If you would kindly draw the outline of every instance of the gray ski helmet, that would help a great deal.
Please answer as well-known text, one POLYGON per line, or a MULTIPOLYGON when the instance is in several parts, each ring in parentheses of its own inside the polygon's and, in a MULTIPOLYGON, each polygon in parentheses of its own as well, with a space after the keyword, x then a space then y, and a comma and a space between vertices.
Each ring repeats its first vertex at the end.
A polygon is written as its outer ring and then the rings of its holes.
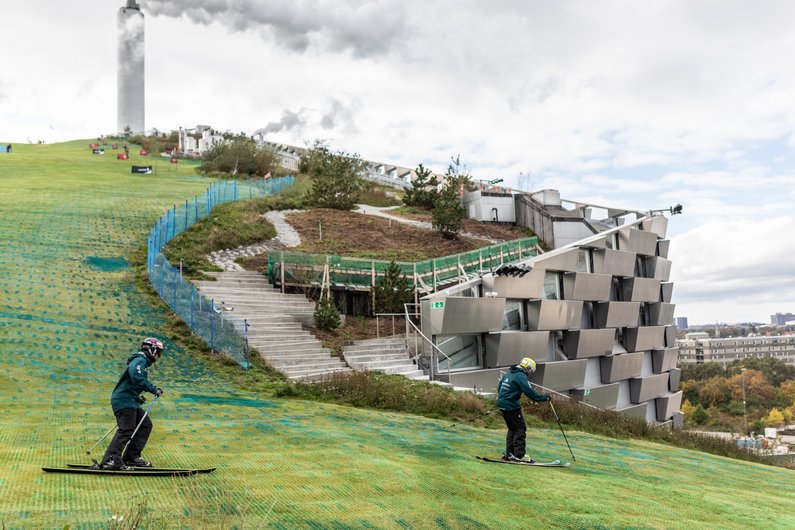
POLYGON ((159 357, 162 355, 164 349, 163 344, 159 339, 149 337, 143 340, 141 347, 141 351, 152 361, 157 360, 153 358, 155 354, 159 357))

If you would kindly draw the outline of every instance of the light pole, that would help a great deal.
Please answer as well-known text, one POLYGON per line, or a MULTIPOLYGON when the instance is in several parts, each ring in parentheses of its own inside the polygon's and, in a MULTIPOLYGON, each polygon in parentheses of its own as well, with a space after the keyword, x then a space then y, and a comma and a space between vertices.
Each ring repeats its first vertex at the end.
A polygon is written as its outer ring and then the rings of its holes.
POLYGON ((746 368, 741 368, 741 381, 743 397, 743 402, 744 424, 744 428, 745 436, 748 436, 747 411, 746 404, 746 394, 744 380, 744 373, 746 370, 746 368))

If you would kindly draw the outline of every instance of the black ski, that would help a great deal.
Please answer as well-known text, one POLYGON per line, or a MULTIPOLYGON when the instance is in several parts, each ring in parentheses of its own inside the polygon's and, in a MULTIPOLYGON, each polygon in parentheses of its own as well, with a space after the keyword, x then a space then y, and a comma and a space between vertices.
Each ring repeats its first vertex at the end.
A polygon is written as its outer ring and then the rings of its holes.
POLYGON ((555 460, 550 462, 534 462, 514 461, 498 459, 494 459, 486 457, 476 456, 477 459, 488 462, 516 465, 543 467, 570 467, 570 463, 566 462, 564 463, 559 460, 555 460))
POLYGON ((200 470, 190 470, 186 469, 170 470, 165 469, 146 471, 133 469, 125 470, 92 469, 89 465, 81 468, 68 467, 64 468, 58 468, 42 467, 43 472, 56 473, 85 474, 132 476, 184 476, 197 475, 200 470))
MULTIPOLYGON (((172 468, 150 467, 139 467, 133 466, 132 470, 136 472, 151 472, 155 471, 160 472, 187 472, 191 471, 195 474, 203 474, 210 473, 216 470, 216 467, 199 469, 193 468, 172 468)), ((92 465, 80 464, 67 464, 67 468, 78 469, 92 469, 92 465)))

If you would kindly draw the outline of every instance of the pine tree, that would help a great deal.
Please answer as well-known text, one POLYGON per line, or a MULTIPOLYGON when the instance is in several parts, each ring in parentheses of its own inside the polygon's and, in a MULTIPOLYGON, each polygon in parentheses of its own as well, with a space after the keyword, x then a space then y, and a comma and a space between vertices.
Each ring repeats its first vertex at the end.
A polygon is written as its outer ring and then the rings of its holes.
POLYGON ((332 331, 340 327, 340 317, 336 307, 333 302, 330 295, 329 288, 323 290, 316 306, 314 314, 315 326, 319 329, 328 331, 332 331))
POLYGON ((458 185, 453 181, 448 181, 442 191, 439 195, 432 213, 432 226, 446 239, 456 239, 458 234, 462 230, 465 211, 460 202, 459 189, 458 185))
POLYGON ((412 301, 414 296, 414 291, 411 280, 403 274, 400 268, 395 261, 391 261, 380 281, 374 286, 375 311, 379 313, 404 313, 404 304, 412 301))
POLYGON ((299 166, 300 172, 306 174, 311 178, 312 184, 308 196, 310 203, 317 207, 344 210, 351 210, 358 202, 363 186, 362 174, 366 168, 366 163, 357 155, 350 155, 342 152, 334 153, 325 142, 317 140, 314 145, 301 160, 299 166))

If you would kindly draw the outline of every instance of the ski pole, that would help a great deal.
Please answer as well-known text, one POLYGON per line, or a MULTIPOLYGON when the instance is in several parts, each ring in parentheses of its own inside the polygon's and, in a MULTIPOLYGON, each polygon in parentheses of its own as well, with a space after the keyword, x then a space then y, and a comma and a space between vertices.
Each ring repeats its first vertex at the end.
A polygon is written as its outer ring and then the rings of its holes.
POLYGON ((495 409, 474 417, 458 423, 453 424, 445 428, 451 428, 462 424, 471 422, 481 417, 493 414, 499 411, 499 409, 495 409))
POLYGON ((552 411, 556 419, 562 434, 569 450, 571 454, 573 461, 576 461, 576 459, 569 444, 568 440, 563 429, 559 418, 555 410, 550 398, 549 403, 552 411))
POLYGON ((126 447, 134 437, 138 431, 143 422, 147 416, 150 410, 157 400, 159 396, 155 395, 152 400, 149 406, 146 410, 142 418, 131 435, 130 439, 125 446, 126 447))
POLYGON ((118 425, 115 425, 105 433, 90 449, 86 451, 86 455, 90 455, 92 450, 103 440, 112 432, 116 429, 117 429, 118 425))

